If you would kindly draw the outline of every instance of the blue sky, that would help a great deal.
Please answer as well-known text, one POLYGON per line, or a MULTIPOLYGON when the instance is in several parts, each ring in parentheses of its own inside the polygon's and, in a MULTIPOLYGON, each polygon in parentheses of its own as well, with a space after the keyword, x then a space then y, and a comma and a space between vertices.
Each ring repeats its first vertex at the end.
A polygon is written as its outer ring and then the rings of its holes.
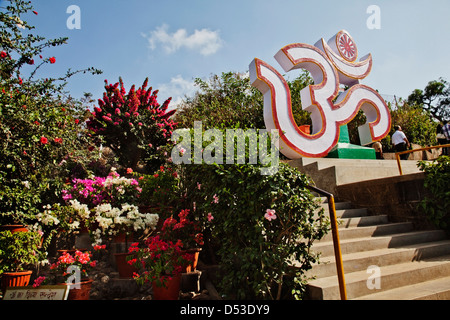
MULTIPOLYGON (((291 0, 229 0, 225 1, 209 0, 168 0, 164 1, 146 0, 94 0, 41 0, 32 2, 38 15, 29 15, 27 21, 36 27, 37 33, 48 38, 67 36, 69 40, 67 45, 47 50, 44 56, 57 58, 55 64, 46 66, 45 71, 40 76, 57 76, 63 74, 68 68, 79 69, 92 66, 103 70, 102 76, 78 75, 72 78, 67 88, 74 97, 81 97, 84 92, 92 92, 94 99, 101 98, 105 79, 114 84, 121 75, 128 89, 132 84, 141 85, 147 76, 153 89, 160 89, 159 102, 170 96, 175 100, 194 93, 193 79, 197 77, 207 79, 210 75, 230 71, 246 72, 251 61, 257 56, 281 71, 273 56, 285 45, 298 42, 312 44, 323 37, 326 41, 341 29, 347 30, 356 42, 360 58, 370 52, 374 58, 372 72, 362 83, 371 86, 383 94, 406 98, 414 88, 423 88, 430 81, 442 77, 450 81, 450 17, 450 0, 417 1, 395 0, 387 1, 325 0, 313 1, 291 0), (71 14, 66 12, 70 4, 80 7, 81 29, 68 29, 66 23, 71 14), (372 15, 366 11, 371 4, 380 7, 380 29, 369 29, 366 22, 372 15)), ((290 73, 286 77, 296 76, 290 73)))

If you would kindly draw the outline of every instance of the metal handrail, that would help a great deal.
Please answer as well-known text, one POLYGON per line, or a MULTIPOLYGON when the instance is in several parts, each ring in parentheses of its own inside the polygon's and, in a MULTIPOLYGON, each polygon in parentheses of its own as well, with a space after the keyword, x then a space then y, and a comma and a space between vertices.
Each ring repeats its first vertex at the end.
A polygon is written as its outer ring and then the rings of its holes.
POLYGON ((402 168, 401 169, 400 155, 416 152, 425 151, 432 149, 434 149, 446 147, 450 147, 450 144, 446 144, 444 145, 440 145, 427 147, 416 149, 409 150, 398 152, 395 153, 395 154, 400 176, 401 175, 403 175, 402 168))
POLYGON ((341 300, 347 300, 346 286, 345 281, 343 265, 341 250, 340 246, 339 237, 338 227, 336 214, 335 203, 333 194, 313 186, 308 185, 307 188, 311 190, 327 197, 330 217, 333 241, 337 272, 341 300))

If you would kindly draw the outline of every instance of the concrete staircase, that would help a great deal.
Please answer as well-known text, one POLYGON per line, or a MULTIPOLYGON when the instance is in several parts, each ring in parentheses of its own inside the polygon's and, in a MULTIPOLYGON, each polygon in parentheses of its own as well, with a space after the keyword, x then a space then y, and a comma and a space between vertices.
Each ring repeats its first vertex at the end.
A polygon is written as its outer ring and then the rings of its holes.
MULTIPOLYGON (((348 299, 401 300, 424 299, 450 299, 450 241, 443 230, 428 230, 416 231, 410 222, 393 223, 389 222, 386 215, 370 216, 366 209, 358 209, 352 208, 352 204, 347 202, 336 202, 336 208, 339 219, 339 233, 348 299)), ((320 263, 316 265, 308 272, 308 276, 316 276, 315 280, 310 281, 307 289, 308 299, 325 300, 340 299, 332 238, 331 233, 312 247, 314 251, 321 252, 320 263)), ((326 200, 322 199, 324 209, 328 211, 326 200)))

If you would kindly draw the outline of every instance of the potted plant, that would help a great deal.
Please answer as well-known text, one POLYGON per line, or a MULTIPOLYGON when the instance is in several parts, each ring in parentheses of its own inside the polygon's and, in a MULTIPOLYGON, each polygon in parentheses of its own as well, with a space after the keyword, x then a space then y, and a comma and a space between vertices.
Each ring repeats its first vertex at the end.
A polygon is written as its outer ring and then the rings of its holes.
POLYGON ((186 267, 186 271, 189 272, 195 270, 198 262, 199 254, 204 243, 202 229, 198 221, 192 220, 188 217, 190 210, 188 209, 183 209, 178 215, 178 220, 172 217, 167 218, 164 222, 161 232, 161 237, 167 241, 174 241, 181 240, 184 251, 192 255, 192 262, 186 267))
MULTIPOLYGON (((128 248, 128 241, 129 241, 146 231, 150 233, 155 230, 159 219, 158 214, 148 213, 140 213, 138 207, 134 205, 123 204, 120 208, 114 208, 109 204, 102 204, 95 208, 94 218, 97 223, 97 229, 93 230, 94 241, 101 244, 103 236, 113 237, 113 242, 125 242, 125 248, 128 248), (125 235, 122 237, 119 235, 125 235)), ((126 263, 126 257, 129 255, 128 252, 116 252, 114 255, 118 271, 121 278, 131 278, 133 274, 136 270, 126 263)))
POLYGON ((134 258, 129 258, 128 263, 136 267, 140 271, 134 274, 134 279, 141 285, 148 282, 152 282, 153 294, 154 300, 177 300, 179 295, 182 269, 192 260, 191 254, 183 253, 182 249, 183 245, 180 239, 175 242, 163 240, 158 234, 145 240, 145 246, 140 249, 138 243, 132 244, 129 249, 129 253, 134 255, 134 258))
POLYGON ((0 232, 0 265, 1 285, 1 289, 4 293, 6 287, 13 286, 25 286, 29 283, 32 272, 31 268, 44 260, 46 253, 41 246, 42 235, 40 233, 31 231, 27 232, 12 232, 8 230, 0 232))
MULTIPOLYGON (((92 252, 76 250, 74 254, 67 252, 64 253, 57 258, 56 262, 50 265, 50 273, 46 276, 42 276, 36 279, 33 286, 36 287, 42 284, 55 284, 68 286, 69 291, 68 300, 89 300, 91 287, 93 280, 89 278, 89 272, 97 266, 97 261, 92 259, 92 252)), ((104 246, 94 246, 94 250, 97 251, 104 249, 104 246)))

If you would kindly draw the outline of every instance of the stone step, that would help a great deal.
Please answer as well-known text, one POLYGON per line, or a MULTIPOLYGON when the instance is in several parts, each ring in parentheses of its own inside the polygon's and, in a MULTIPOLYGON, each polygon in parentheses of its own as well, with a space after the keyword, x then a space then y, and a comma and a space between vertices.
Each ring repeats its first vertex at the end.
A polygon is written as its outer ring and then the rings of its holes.
MULTIPOLYGON (((450 240, 444 240, 431 242, 415 244, 408 246, 393 248, 386 248, 369 251, 365 251, 342 255, 343 265, 345 273, 349 273, 366 270, 371 265, 383 266, 421 260, 444 255, 450 255, 450 240)), ((318 278, 336 275, 336 265, 334 256, 332 256, 321 259, 319 263, 314 265, 306 274, 309 277, 314 277, 318 278)))
MULTIPOLYGON (((415 231, 389 235, 380 236, 355 238, 340 240, 341 254, 346 254, 364 251, 376 250, 377 249, 397 247, 432 241, 438 241, 446 239, 446 233, 442 230, 426 230, 424 231, 415 231)), ((334 247, 332 241, 324 241, 326 242, 319 241, 313 245, 313 250, 316 252, 321 253, 321 257, 325 257, 334 255, 334 247)))
MULTIPOLYGON (((395 288, 427 281, 442 277, 448 277, 450 274, 450 257, 449 255, 431 259, 384 266, 377 266, 379 273, 373 273, 366 270, 355 272, 345 274, 347 298, 352 299, 366 295, 381 291, 390 290, 395 288), (371 289, 369 285, 376 285, 375 276, 379 276, 379 288, 371 289)), ((310 299, 331 300, 340 299, 338 280, 336 275, 322 278, 310 281, 307 289, 310 299)))
MULTIPOLYGON (((370 226, 382 224, 386 224, 389 222, 388 217, 387 215, 377 215, 375 216, 356 216, 352 217, 342 218, 342 215, 339 224, 339 229, 343 228, 356 227, 370 226)), ((366 213, 367 215, 367 210, 366 213)))
POLYGON ((440 278, 415 284, 384 291, 362 296, 355 299, 356 300, 450 300, 450 276, 440 278))
MULTIPOLYGON (((338 227, 339 231, 339 238, 341 241, 343 240, 356 238, 371 237, 387 235, 397 233, 405 233, 413 230, 413 224, 410 222, 400 222, 398 223, 390 223, 370 226, 356 227, 344 227, 341 223, 338 227)), ((332 236, 331 231, 323 238, 317 243, 323 242, 332 241, 332 236)))
POLYGON ((366 208, 351 208, 347 209, 344 209, 336 210, 336 214, 338 218, 346 218, 359 217, 368 216, 368 212, 366 208))
MULTIPOLYGON (((335 210, 341 210, 352 209, 353 207, 351 203, 352 202, 335 202, 335 210)), ((326 211, 330 210, 329 209, 328 203, 326 201, 325 203, 321 203, 320 206, 321 207, 326 211)))
MULTIPOLYGON (((359 218, 363 217, 368 216, 368 212, 367 209, 339 209, 341 210, 336 210, 336 215, 338 224, 339 223, 341 223, 340 219, 353 218, 359 218)), ((325 217, 329 218, 330 216, 329 211, 324 209, 324 213, 325 217)), ((318 216, 318 212, 319 211, 315 212, 314 217, 317 218, 318 216)))

